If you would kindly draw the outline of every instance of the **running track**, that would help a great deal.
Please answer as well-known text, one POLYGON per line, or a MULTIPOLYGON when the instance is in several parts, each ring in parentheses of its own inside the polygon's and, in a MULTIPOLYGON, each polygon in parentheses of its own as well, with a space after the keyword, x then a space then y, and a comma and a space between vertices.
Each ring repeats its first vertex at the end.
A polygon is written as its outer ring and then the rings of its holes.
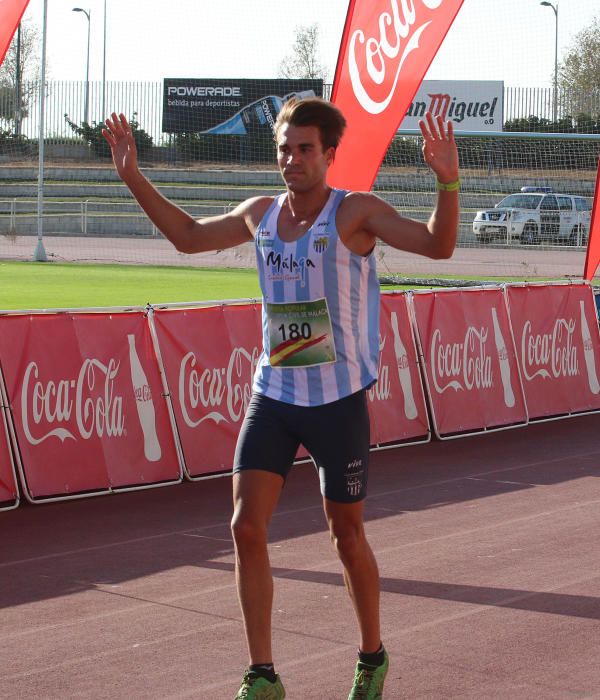
MULTIPOLYGON (((571 277, 581 279, 584 270, 585 250, 581 248, 525 246, 514 245, 510 247, 457 247, 451 259, 436 261, 385 246, 377 249, 378 271, 383 274, 394 273, 427 276, 452 275, 489 278, 518 277, 530 279, 571 277)), ((255 253, 252 243, 224 251, 187 255, 180 253, 164 238, 119 238, 46 236, 43 242, 49 259, 58 262, 67 261, 101 263, 181 265, 199 267, 221 267, 256 268, 255 253)), ((32 260, 36 240, 31 236, 21 236, 9 241, 0 235, 0 258, 8 260, 32 260)), ((152 302, 161 302, 169 300, 159 299, 152 302)))
MULTIPOLYGON (((381 568, 383 629, 392 662, 385 698, 541 700, 600 697, 600 544, 600 472, 599 415, 591 415, 485 435, 379 452, 373 455, 368 506, 368 532, 381 568)), ((46 505, 28 506, 0 514, 2 545, 0 552, 0 698, 169 699, 232 700, 246 660, 234 585, 232 545, 229 533, 230 478, 225 478, 140 492, 46 505)), ((328 544, 315 475, 310 464, 293 469, 272 524, 270 549, 276 588, 274 623, 277 667, 285 680, 289 700, 345 700, 353 671, 356 640, 355 627, 336 558, 328 544)))

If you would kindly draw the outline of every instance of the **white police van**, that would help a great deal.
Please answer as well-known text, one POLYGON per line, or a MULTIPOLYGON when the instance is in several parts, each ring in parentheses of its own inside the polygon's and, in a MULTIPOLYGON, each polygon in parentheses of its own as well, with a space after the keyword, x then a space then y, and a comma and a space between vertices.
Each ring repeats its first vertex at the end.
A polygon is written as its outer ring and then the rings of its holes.
POLYGON ((564 243, 572 245, 586 245, 590 226, 592 204, 588 198, 576 195, 554 193, 550 187, 522 187, 521 192, 507 196, 490 210, 478 211, 473 223, 473 232, 477 239, 483 243, 499 240, 508 243, 518 239, 522 244, 549 243, 564 243))

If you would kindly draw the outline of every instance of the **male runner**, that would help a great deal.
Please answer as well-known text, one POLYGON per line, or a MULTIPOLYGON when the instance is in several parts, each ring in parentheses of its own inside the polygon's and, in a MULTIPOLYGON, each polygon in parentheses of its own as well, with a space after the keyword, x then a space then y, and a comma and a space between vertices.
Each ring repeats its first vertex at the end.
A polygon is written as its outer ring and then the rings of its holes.
POLYGON ((374 251, 377 237, 392 247, 436 259, 450 257, 455 247, 459 213, 458 157, 451 124, 427 114, 421 125, 424 158, 437 177, 438 201, 427 225, 401 216, 388 204, 371 193, 349 192, 328 187, 326 177, 345 127, 345 118, 335 106, 317 97, 285 103, 274 126, 278 165, 287 190, 282 195, 248 198, 228 214, 196 220, 162 196, 139 171, 133 137, 125 116, 112 114, 103 133, 110 146, 117 172, 157 228, 182 252, 192 253, 223 249, 254 240, 263 299, 263 351, 254 377, 253 394, 239 435, 234 462, 232 530, 236 555, 236 579, 250 662, 236 697, 251 700, 282 700, 286 693, 273 665, 271 625, 273 582, 267 549, 267 528, 299 445, 304 444, 318 467, 325 514, 334 546, 342 562, 345 582, 356 614, 359 630, 359 656, 349 700, 380 700, 389 660, 380 636, 378 567, 364 532, 363 515, 369 452, 369 425, 366 391, 377 379, 379 339, 379 292, 374 251))

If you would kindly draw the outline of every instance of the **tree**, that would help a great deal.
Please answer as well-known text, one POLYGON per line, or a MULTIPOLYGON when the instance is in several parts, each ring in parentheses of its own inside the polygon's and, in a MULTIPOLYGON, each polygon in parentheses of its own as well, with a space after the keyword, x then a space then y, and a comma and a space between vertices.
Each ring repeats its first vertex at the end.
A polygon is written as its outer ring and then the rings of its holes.
POLYGON ((595 17, 591 24, 576 35, 567 53, 558 68, 558 81, 563 99, 562 112, 574 115, 580 113, 592 113, 598 110, 598 105, 600 98, 600 17, 595 17))
MULTIPOLYGON (((110 158, 112 154, 109 146, 102 134, 105 124, 94 122, 91 125, 84 121, 79 125, 74 122, 65 114, 64 116, 65 120, 72 130, 88 144, 97 156, 106 158, 110 158)), ((145 130, 141 129, 135 111, 129 121, 139 157, 143 158, 149 153, 153 145, 153 139, 145 130)))
POLYGON ((0 69, 0 119, 8 124, 13 122, 15 135, 21 134, 21 121, 28 115, 30 103, 37 92, 37 88, 41 75, 41 61, 39 53, 40 42, 38 28, 26 19, 20 26, 20 44, 17 30, 10 45, 0 69), (20 98, 20 105, 18 101, 17 94, 20 98))
POLYGON ((280 77, 291 79, 320 79, 327 81, 328 73, 327 69, 318 59, 319 37, 319 29, 317 23, 310 25, 300 25, 295 28, 296 37, 291 53, 282 60, 279 67, 280 77))

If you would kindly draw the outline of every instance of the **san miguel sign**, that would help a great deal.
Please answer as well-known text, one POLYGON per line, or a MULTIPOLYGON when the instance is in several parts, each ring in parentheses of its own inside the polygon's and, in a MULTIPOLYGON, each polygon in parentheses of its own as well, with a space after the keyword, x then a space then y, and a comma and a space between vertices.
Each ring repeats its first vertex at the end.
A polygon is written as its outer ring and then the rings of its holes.
POLYGON ((408 110, 421 82, 462 4, 462 0, 379 0, 370 2, 354 0, 350 3, 342 40, 331 99, 343 112, 348 122, 348 127, 329 174, 329 185, 363 190, 370 189, 382 159, 402 119, 408 110))
POLYGON ((435 116, 440 116, 445 120, 451 120, 456 131, 502 131, 503 123, 504 85, 502 81, 423 81, 409 108, 400 126, 400 130, 407 129, 417 129, 419 120, 428 111, 435 116))

